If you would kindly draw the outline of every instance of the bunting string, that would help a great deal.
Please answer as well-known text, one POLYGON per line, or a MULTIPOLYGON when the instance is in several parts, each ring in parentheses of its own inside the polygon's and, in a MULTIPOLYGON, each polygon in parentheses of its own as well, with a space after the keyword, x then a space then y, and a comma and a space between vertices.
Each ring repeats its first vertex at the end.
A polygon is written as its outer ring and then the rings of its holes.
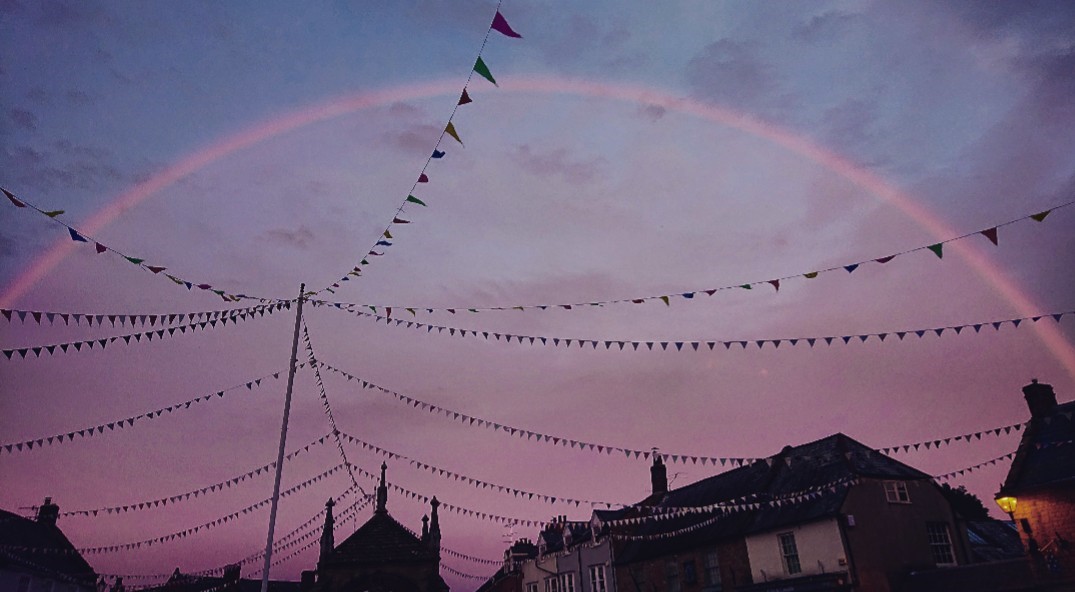
POLYGON ((476 313, 481 312, 519 310, 572 310, 618 304, 641 304, 659 301, 670 307, 672 300, 692 300, 701 295, 713 296, 717 292, 771 288, 777 293, 786 281, 805 279, 814 279, 823 274, 842 271, 851 274, 863 265, 874 263, 884 265, 897 257, 922 251, 929 251, 939 259, 943 259, 943 245, 973 237, 984 236, 995 246, 999 244, 997 232, 999 228, 1027 221, 1043 222, 1051 213, 1075 204, 1075 199, 1036 213, 1015 218, 978 231, 971 232, 928 245, 924 245, 892 253, 888 255, 781 277, 680 292, 612 299, 563 303, 533 304, 487 307, 462 306, 449 308, 412 305, 408 306, 338 302, 324 302, 329 305, 340 307, 346 306, 371 309, 375 313, 384 309, 390 318, 392 310, 405 311, 415 316, 420 310, 429 313, 443 311, 453 314, 464 312, 476 313))
POLYGON ((592 507, 603 506, 610 508, 614 506, 621 507, 627 504, 602 502, 557 496, 552 496, 526 491, 477 479, 423 462, 412 458, 380 447, 343 432, 339 435, 344 439, 365 449, 386 457, 405 461, 412 466, 424 471, 428 471, 435 476, 446 477, 458 482, 464 482, 471 486, 481 490, 492 490, 526 500, 537 500, 552 504, 557 503, 574 504, 576 508, 587 504, 592 507))
MULTIPOLYGON (((592 443, 540 433, 490 421, 425 402, 379 386, 318 360, 315 364, 344 377, 351 381, 359 382, 363 388, 389 395, 398 401, 416 408, 443 416, 469 426, 477 426, 524 439, 547 443, 573 449, 588 450, 606 454, 622 453, 629 457, 650 459, 654 452, 592 443)), ((678 463, 711 464, 742 466, 758 459, 750 458, 708 457, 673 454, 661 454, 662 458, 678 463)))
MULTIPOLYGON (((991 466, 1008 459, 1013 459, 1018 452, 1018 450, 1009 453, 965 468, 934 476, 934 480, 945 481, 991 466)), ((1068 446, 1075 443, 1075 440, 1060 441, 1039 443, 1033 443, 1034 448, 1038 449, 1068 446)), ((1068 416, 1070 420, 1070 414, 1068 416)))
POLYGON ((352 277, 360 277, 364 267, 368 266, 374 257, 384 256, 386 250, 393 245, 394 236, 391 231, 398 226, 411 223, 404 217, 410 204, 427 208, 426 203, 416 195, 418 186, 429 182, 428 170, 433 160, 439 160, 445 157, 447 151, 440 149, 447 136, 451 136, 462 148, 464 144, 456 128, 454 120, 459 107, 474 102, 468 92, 473 76, 477 74, 496 86, 496 81, 482 56, 492 32, 496 31, 507 37, 521 38, 521 35, 514 31, 499 10, 503 0, 499 0, 491 23, 485 34, 473 67, 469 72, 458 100, 452 109, 445 126, 438 137, 431 153, 427 158, 406 197, 402 200, 393 217, 372 247, 352 269, 335 282, 313 293, 315 295, 325 291, 332 293, 344 282, 350 281, 352 277))
MULTIPOLYGON (((263 473, 268 474, 277 465, 274 461, 234 477, 184 493, 147 501, 123 505, 61 512, 60 516, 81 517, 118 514, 157 508, 188 500, 226 489, 250 479, 259 476, 263 473)), ((315 447, 323 444, 329 435, 325 435, 293 451, 285 456, 285 461, 289 461, 315 447)))
MULTIPOLYGON (((184 530, 161 536, 134 542, 104 546, 79 548, 74 550, 48 547, 32 547, 9 545, 0 545, 0 550, 10 550, 48 555, 65 555, 74 553, 91 554, 103 554, 134 550, 170 542, 198 534, 239 518, 266 506, 271 502, 271 498, 267 498, 219 518, 184 530)), ((321 481, 344 467, 342 463, 332 468, 296 485, 280 493, 281 497, 286 497, 321 481)))
POLYGON ((442 546, 441 548, 441 552, 453 557, 475 563, 487 565, 501 565, 505 562, 501 560, 486 559, 465 554, 442 546))
POLYGON ((812 349, 816 345, 863 343, 871 340, 883 342, 891 336, 901 341, 908 337, 942 336, 947 333, 958 335, 964 331, 978 333, 984 328, 991 327, 996 331, 1007 325, 1017 328, 1026 321, 1037 322, 1049 316, 1058 323, 1066 316, 1075 315, 1075 310, 1071 310, 1009 319, 918 329, 910 329, 837 336, 803 337, 749 340, 655 341, 625 340, 609 340, 521 335, 466 329, 389 317, 353 309, 341 308, 357 316, 390 326, 407 328, 430 334, 435 333, 461 338, 471 337, 507 345, 512 343, 555 347, 615 351, 677 351, 712 351, 722 345, 725 350, 754 348, 761 349, 770 344, 774 350, 785 344, 789 347, 804 344, 812 349))
MULTIPOLYGON (((650 460, 656 454, 664 461, 679 464, 725 466, 740 467, 761 460, 771 464, 778 458, 789 465, 793 459, 811 460, 809 456, 795 457, 779 455, 767 458, 706 456, 661 452, 656 449, 649 451, 595 443, 542 433, 488 420, 422 401, 383 387, 316 359, 313 364, 344 377, 350 382, 357 382, 361 388, 388 395, 398 402, 460 423, 469 427, 480 427, 526 440, 601 454, 614 455, 622 454, 629 458, 650 460)), ((869 454, 894 452, 898 449, 938 448, 955 442, 977 440, 987 436, 999 436, 1021 428, 1021 423, 997 428, 992 428, 958 436, 949 436, 924 442, 891 446, 878 450, 870 450, 869 454)), ((385 454, 390 454, 386 449, 376 449, 385 454)), ((429 468, 439 474, 440 468, 429 468)), ((521 495, 530 493, 518 490, 521 495)), ((579 499, 579 503, 590 503, 579 499)), ((398 455, 403 460, 411 460, 398 455)))
POLYGON ((306 323, 304 321, 302 326, 304 343, 307 350, 310 367, 313 369, 323 408, 331 428, 331 433, 344 464, 347 468, 347 472, 353 486, 359 490, 363 495, 367 495, 366 491, 361 487, 355 478, 352 466, 347 457, 334 416, 317 363, 306 323))
POLYGON ((212 285, 183 279, 170 273, 164 273, 168 268, 163 266, 150 264, 143 258, 132 256, 106 245, 63 221, 58 217, 65 213, 64 210, 45 210, 16 195, 1 186, 0 190, 16 208, 29 208, 45 216, 54 222, 66 228, 72 241, 82 243, 93 244, 97 254, 109 252, 121 257, 128 262, 156 275, 165 277, 175 284, 186 287, 189 291, 195 288, 216 294, 224 300, 231 302, 240 301, 244 296, 230 294, 221 289, 216 289, 212 285))
POLYGON ((237 309, 217 318, 180 325, 176 325, 151 331, 55 344, 7 349, 2 350, 6 359, 11 360, 16 353, 22 360, 32 353, 36 358, 43 354, 54 355, 58 349, 62 353, 69 353, 71 349, 80 353, 84 345, 88 351, 97 346, 104 350, 107 345, 121 340, 128 346, 132 339, 139 344, 143 337, 150 343, 155 338, 162 341, 166 336, 173 337, 177 331, 181 334, 186 334, 189 328, 191 334, 200 329, 216 328, 218 323, 223 327, 229 322, 233 324, 267 314, 271 314, 287 306, 283 304, 277 305, 260 305, 246 309, 237 309))
POLYGON ((218 319, 235 310, 253 311, 259 307, 251 307, 244 309, 220 309, 208 311, 181 313, 136 314, 106 314, 61 312, 12 309, 0 309, 0 315, 9 322, 19 321, 26 324, 28 318, 39 325, 44 321, 53 326, 61 320, 65 326, 80 326, 83 321, 89 327, 98 326, 103 327, 107 321, 112 328, 116 327, 118 322, 120 326, 143 327, 168 326, 185 320, 190 323, 218 319))
POLYGON ((478 581, 487 581, 491 576, 484 576, 471 574, 460 571, 442 563, 440 567, 445 571, 457 577, 478 581))
POLYGON ((213 397, 222 398, 227 393, 245 388, 250 392, 255 386, 260 387, 263 380, 270 379, 279 379, 281 370, 243 383, 219 390, 209 394, 132 416, 69 432, 25 441, 0 445, 0 454, 27 451, 47 445, 60 444, 73 442, 76 437, 84 438, 111 432, 133 426, 136 421, 144 419, 148 420, 157 418, 166 413, 170 414, 175 411, 188 409, 194 404, 210 401, 213 397))
MULTIPOLYGON (((448 511, 464 516, 507 525, 520 525, 530 527, 540 527, 543 522, 536 520, 531 520, 482 512, 440 501, 440 507, 448 511)), ((430 503, 432 498, 389 482, 387 486, 403 495, 409 499, 418 500, 426 504, 430 503)), ((376 482, 380 477, 357 466, 353 466, 354 470, 363 476, 376 482)))
MULTIPOLYGON (((717 512, 717 514, 707 519, 675 530, 652 534, 636 535, 611 531, 609 535, 616 539, 632 541, 648 541, 663 540, 689 534, 713 524, 725 517, 732 514, 747 511, 755 511, 765 507, 782 507, 786 505, 806 502, 836 493, 842 489, 848 489, 858 483, 857 478, 836 482, 822 491, 813 491, 785 501, 759 502, 752 504, 747 504, 731 506, 718 506, 708 510, 696 512, 701 513, 717 512)), ((616 521, 620 525, 635 525, 640 524, 652 517, 616 521)), ((610 526, 614 521, 609 521, 610 526)))

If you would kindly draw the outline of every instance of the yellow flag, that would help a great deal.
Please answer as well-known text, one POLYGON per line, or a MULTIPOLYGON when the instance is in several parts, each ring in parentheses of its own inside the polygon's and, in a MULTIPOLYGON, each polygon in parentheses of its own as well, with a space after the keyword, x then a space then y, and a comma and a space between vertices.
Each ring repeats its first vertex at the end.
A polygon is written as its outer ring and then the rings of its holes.
POLYGON ((462 145, 464 145, 460 138, 452 122, 448 122, 444 132, 451 136, 462 145))

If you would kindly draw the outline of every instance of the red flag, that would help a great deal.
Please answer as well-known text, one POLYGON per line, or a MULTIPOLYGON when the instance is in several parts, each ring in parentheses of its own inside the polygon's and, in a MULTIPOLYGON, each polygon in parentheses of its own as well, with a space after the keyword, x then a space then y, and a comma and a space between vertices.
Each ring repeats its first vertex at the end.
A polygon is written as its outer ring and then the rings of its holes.
POLYGON ((994 245, 998 245, 998 237, 997 232, 998 230, 996 226, 992 228, 981 231, 981 234, 987 237, 994 245))
POLYGON ((498 10, 495 15, 491 25, 491 28, 508 37, 515 38, 522 38, 522 36, 513 30, 502 15, 498 10))
POLYGON ((473 102, 469 96, 466 89, 464 88, 457 105, 464 105, 473 102))

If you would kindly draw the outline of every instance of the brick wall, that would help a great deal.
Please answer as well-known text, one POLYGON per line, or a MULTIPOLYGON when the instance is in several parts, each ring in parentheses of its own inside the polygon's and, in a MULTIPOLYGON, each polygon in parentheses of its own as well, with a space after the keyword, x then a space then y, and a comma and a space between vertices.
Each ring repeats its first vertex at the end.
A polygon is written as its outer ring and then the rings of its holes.
POLYGON ((717 552, 723 592, 735 592, 737 587, 752 583, 751 570, 745 540, 740 540, 682 552, 640 562, 616 566, 616 576, 617 592, 669 592, 671 587, 668 576, 668 563, 675 563, 679 592, 703 592, 714 589, 706 585, 705 562, 706 555, 715 549, 717 552), (695 572, 695 581, 687 581, 685 565, 688 561, 693 563, 695 572))
POLYGON ((1037 548, 1042 550, 1038 553, 1030 552, 1032 569, 1040 582, 1063 582, 1075 584, 1075 487, 1047 492, 1022 493, 1017 496, 1016 510, 1014 514, 1024 547, 1032 551, 1037 548), (1060 548, 1058 537, 1068 542, 1067 550, 1060 548))

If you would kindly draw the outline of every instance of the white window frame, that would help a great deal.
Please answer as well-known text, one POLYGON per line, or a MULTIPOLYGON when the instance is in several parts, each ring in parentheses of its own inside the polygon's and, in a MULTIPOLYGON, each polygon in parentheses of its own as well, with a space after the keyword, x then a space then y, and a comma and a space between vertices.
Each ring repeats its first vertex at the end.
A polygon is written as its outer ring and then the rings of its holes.
POLYGON ((789 531, 777 534, 778 549, 780 553, 785 574, 790 575, 794 575, 802 573, 802 566, 794 533, 789 531))
POLYGON ((526 584, 526 592, 538 592, 539 586, 537 582, 530 582, 526 584))
POLYGON ((576 592, 575 585, 574 573, 566 573, 560 575, 560 592, 576 592))
POLYGON ((884 487, 886 499, 889 503, 911 504, 907 483, 903 481, 884 481, 884 487))
POLYGON ((717 550, 713 550, 706 553, 703 558, 704 582, 704 586, 717 590, 723 589, 721 580, 719 556, 717 550))
POLYGON ((930 548, 932 558, 937 566, 952 566, 956 565, 956 560, 951 538, 951 533, 948 523, 944 522, 926 522, 927 538, 930 548))
POLYGON ((590 583, 591 587, 590 592, 607 592, 605 565, 601 564, 589 566, 590 583))
POLYGON ((559 580, 558 576, 551 576, 546 578, 545 579, 545 592, 560 592, 559 585, 559 580))

